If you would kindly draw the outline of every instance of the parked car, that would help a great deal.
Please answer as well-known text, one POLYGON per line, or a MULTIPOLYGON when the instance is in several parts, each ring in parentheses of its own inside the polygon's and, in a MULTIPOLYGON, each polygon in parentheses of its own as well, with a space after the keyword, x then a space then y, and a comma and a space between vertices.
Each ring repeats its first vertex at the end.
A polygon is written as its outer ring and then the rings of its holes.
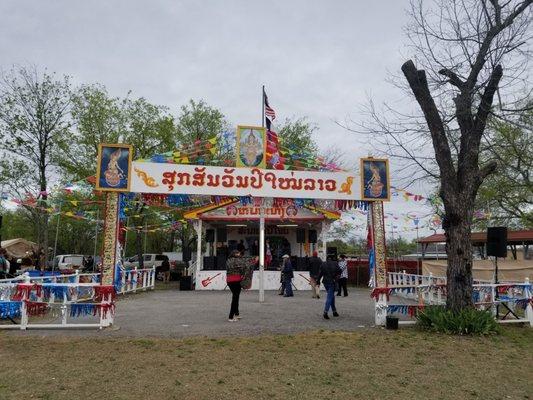
MULTIPOLYGON (((161 254, 143 254, 143 260, 144 268, 151 268, 155 266, 156 268, 161 266, 162 262, 165 260, 169 260, 168 256, 161 254)), ((127 269, 131 269, 136 267, 139 268, 139 260, 137 255, 129 258, 124 262, 124 267, 127 269)))
POLYGON ((79 269, 84 266, 84 255, 70 254, 65 255, 58 255, 54 258, 52 266, 54 270, 70 270, 79 269))

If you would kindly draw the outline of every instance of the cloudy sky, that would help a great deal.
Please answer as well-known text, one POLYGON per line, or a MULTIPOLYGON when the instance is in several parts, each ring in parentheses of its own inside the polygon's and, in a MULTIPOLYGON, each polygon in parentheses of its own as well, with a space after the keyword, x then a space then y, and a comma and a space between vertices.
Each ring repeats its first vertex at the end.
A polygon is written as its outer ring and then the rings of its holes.
MULTIPOLYGON (((366 138, 348 132, 334 123, 349 118, 356 121, 362 118, 359 110, 369 94, 378 102, 404 102, 404 97, 384 81, 390 72, 398 72, 407 52, 402 30, 407 20, 405 13, 407 0, 370 1, 366 0, 272 0, 267 2, 251 0, 151 0, 45 1, 1 0, 0 5, 0 69, 8 69, 14 64, 33 64, 61 74, 71 75, 76 83, 103 83, 113 95, 124 96, 129 90, 154 102, 168 106, 174 113, 189 99, 202 99, 221 110, 232 124, 261 124, 261 85, 265 85, 271 104, 280 119, 305 116, 319 127, 315 138, 322 150, 333 144, 340 146, 353 158, 368 155, 372 148, 366 138)), ((400 214, 411 210, 406 202, 396 199, 387 209, 400 214)))

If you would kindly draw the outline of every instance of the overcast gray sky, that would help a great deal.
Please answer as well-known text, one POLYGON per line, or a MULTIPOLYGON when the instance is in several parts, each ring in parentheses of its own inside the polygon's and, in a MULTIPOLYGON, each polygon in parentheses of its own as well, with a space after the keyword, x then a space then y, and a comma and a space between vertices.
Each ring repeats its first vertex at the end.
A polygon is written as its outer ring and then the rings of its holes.
MULTIPOLYGON (((322 149, 333 144, 340 146, 354 159, 368 154, 371 148, 365 138, 349 133, 335 124, 335 120, 361 118, 357 108, 365 102, 367 94, 371 94, 377 102, 402 100, 400 94, 384 81, 389 71, 398 72, 404 59, 399 52, 405 53, 402 29, 407 20, 404 10, 408 0, 335 0, 325 1, 284 0, 257 1, 253 0, 188 1, 166 0, 76 1, 72 0, 42 1, 3 0, 0 4, 0 67, 7 70, 14 64, 34 64, 58 73, 71 75, 76 83, 103 83, 112 95, 123 96, 131 89, 134 96, 143 96, 152 102, 168 106, 175 115, 179 106, 191 99, 202 99, 221 110, 232 124, 261 124, 261 85, 265 85, 272 106, 276 111, 278 118, 306 116, 320 128, 314 138, 322 149)), ((405 210, 405 203, 389 209, 405 210)))

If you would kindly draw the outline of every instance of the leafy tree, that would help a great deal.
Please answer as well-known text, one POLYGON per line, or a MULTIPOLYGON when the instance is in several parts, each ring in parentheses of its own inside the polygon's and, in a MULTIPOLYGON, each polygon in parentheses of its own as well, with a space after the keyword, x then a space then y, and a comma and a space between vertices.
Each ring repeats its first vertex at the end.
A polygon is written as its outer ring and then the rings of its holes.
POLYGON ((309 122, 305 117, 294 119, 286 119, 279 129, 278 133, 282 146, 283 146, 292 150, 298 154, 303 154, 318 155, 318 148, 312 137, 317 128, 316 126, 309 122))
POLYGON ((28 67, 18 67, 3 76, 0 85, 0 145, 3 155, 0 165, 0 183, 9 188, 11 194, 20 199, 30 200, 34 206, 24 206, 36 231, 36 241, 42 249, 48 250, 48 215, 46 211, 48 195, 47 191, 51 178, 55 171, 54 167, 60 157, 59 151, 62 143, 68 141, 69 121, 69 114, 71 103, 71 89, 68 77, 57 78, 52 74, 38 72, 36 68, 28 67))
POLYGON ((522 227, 530 230, 533 226, 533 184, 530 176, 533 169, 533 158, 531 149, 533 120, 533 109, 530 104, 526 106, 515 121, 493 118, 489 125, 489 133, 484 139, 482 157, 488 161, 495 161, 499 164, 496 172, 488 177, 481 186, 476 203, 479 209, 484 209, 491 215, 489 220, 491 224, 501 224, 509 226, 522 227))
POLYGON ((77 181, 96 174, 96 159, 99 143, 119 143, 124 136, 126 120, 125 101, 115 97, 110 97, 105 87, 100 85, 83 85, 73 94, 71 115, 74 129, 72 140, 62 144, 63 157, 58 161, 68 179, 77 181))
POLYGON ((219 135, 223 130, 228 128, 228 124, 223 113, 207 104, 202 100, 197 102, 191 99, 187 104, 183 105, 177 118, 177 126, 176 145, 179 147, 186 146, 199 140, 203 141, 219 135))

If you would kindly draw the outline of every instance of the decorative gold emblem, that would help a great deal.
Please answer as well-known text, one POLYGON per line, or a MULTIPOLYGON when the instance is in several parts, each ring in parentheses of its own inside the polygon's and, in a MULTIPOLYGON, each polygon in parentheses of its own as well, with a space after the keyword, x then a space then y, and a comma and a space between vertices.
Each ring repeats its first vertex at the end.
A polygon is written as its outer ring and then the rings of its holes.
POLYGON ((156 182, 154 178, 149 176, 146 172, 142 171, 142 170, 135 167, 134 170, 138 176, 138 177, 142 179, 146 186, 147 185, 149 187, 157 187, 159 186, 156 182))
POLYGON ((351 189, 353 182, 353 177, 347 177, 346 182, 342 183, 340 188, 339 193, 346 193, 347 195, 351 195, 352 193, 351 189))

